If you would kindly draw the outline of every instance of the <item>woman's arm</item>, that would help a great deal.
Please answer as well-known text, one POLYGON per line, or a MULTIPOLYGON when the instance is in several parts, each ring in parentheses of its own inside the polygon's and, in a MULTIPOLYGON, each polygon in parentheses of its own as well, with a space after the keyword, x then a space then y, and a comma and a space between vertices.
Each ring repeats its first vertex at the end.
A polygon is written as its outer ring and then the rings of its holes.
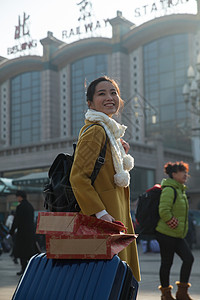
POLYGON ((160 199, 159 210, 159 214, 160 216, 164 221, 171 229, 175 229, 178 225, 178 219, 174 217, 172 211, 174 199, 174 190, 170 187, 165 187, 162 191, 160 199))
MULTIPOLYGON (((95 189, 93 185, 91 185, 91 181, 90 177, 93 171, 95 163, 98 157, 101 150, 105 144, 106 136, 105 132, 103 128, 99 126, 92 126, 80 137, 76 148, 75 155, 70 177, 70 181, 76 198, 78 202, 82 212, 87 215, 94 215, 99 212, 106 209, 99 195, 95 189)), ((100 171, 101 171, 104 166, 103 165, 100 171)))

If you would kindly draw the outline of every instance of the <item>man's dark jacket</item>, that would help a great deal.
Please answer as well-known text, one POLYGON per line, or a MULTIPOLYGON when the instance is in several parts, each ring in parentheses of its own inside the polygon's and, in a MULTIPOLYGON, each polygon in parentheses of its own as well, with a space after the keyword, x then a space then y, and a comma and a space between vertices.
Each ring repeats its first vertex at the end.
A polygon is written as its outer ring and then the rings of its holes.
POLYGON ((34 214, 34 210, 32 205, 25 199, 21 201, 21 202, 17 207, 11 230, 10 229, 10 234, 13 235, 15 231, 16 228, 17 230, 16 237, 16 241, 14 247, 14 253, 16 257, 29 259, 30 257, 36 253, 35 238, 34 214))

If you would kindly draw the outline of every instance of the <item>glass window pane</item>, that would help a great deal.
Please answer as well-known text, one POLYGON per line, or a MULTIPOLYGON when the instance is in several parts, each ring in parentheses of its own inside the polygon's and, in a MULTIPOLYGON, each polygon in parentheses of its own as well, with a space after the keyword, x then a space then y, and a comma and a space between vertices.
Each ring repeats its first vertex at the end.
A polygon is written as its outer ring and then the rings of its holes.
POLYGON ((165 104, 165 105, 169 103, 174 103, 174 90, 172 89, 164 89, 160 91, 160 102, 161 104, 165 104))
POLYGON ((167 105, 160 107, 160 116, 162 121, 165 121, 174 120, 175 116, 175 107, 171 105, 165 106, 167 105))
POLYGON ((23 117, 21 121, 21 125, 23 131, 23 129, 31 128, 31 120, 29 116, 25 117, 23 117))
POLYGON ((27 90, 22 90, 21 93, 21 101, 24 102, 29 102, 31 99, 31 93, 30 89, 25 89, 27 90))
POLYGON ((144 76, 144 96, 154 107, 158 111, 157 120, 157 124, 152 124, 151 119, 152 111, 146 111, 146 132, 147 136, 155 135, 155 133, 161 134, 163 137, 164 145, 170 147, 188 151, 191 146, 190 142, 186 143, 184 132, 179 130, 179 123, 188 122, 188 116, 184 115, 182 107, 177 104, 183 103, 182 89, 184 84, 187 80, 187 71, 189 63, 189 46, 190 40, 188 34, 169 35, 159 39, 151 43, 144 45, 143 50, 144 76), (156 53, 156 59, 153 58, 152 53, 156 53), (154 79, 158 78, 157 83, 154 79), (170 135, 170 131, 174 133, 170 135))
POLYGON ((21 85, 22 89, 25 88, 29 88, 31 85, 31 73, 24 73, 26 74, 22 74, 21 77, 21 85))
POLYGON ((87 87, 91 81, 103 74, 107 74, 107 55, 94 55, 96 56, 86 57, 76 62, 71 65, 72 89, 72 95, 71 93, 72 101, 72 106, 71 110, 72 118, 72 135, 77 136, 81 127, 83 126, 84 122, 84 114, 87 109, 84 84, 86 79, 87 87))
POLYGON ((21 105, 21 110, 22 116, 26 115, 30 115, 31 111, 31 103, 29 102, 27 103, 23 103, 22 107, 21 105))
POLYGON ((41 140, 40 139, 40 118, 41 114, 40 107, 41 98, 40 87, 40 72, 29 72, 17 76, 11 80, 11 134, 10 132, 12 145, 21 145, 41 140), (32 131, 34 127, 34 129, 36 134, 33 136, 32 131))
POLYGON ((154 170, 136 167, 135 168, 131 170, 131 180, 130 187, 131 197, 131 201, 133 201, 141 194, 146 190, 151 187, 155 184, 155 172, 154 170))
POLYGON ((23 130, 23 136, 21 138, 22 144, 27 144, 31 142, 31 140, 30 131, 28 130, 23 130))

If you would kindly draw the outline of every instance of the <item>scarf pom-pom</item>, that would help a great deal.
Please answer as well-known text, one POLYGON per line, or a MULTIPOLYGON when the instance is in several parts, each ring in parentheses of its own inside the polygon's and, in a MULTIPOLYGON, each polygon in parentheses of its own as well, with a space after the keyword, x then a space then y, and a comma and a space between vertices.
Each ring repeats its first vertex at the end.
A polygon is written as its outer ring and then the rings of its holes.
POLYGON ((128 171, 131 171, 129 170, 133 169, 134 165, 134 158, 130 155, 129 154, 123 157, 123 168, 128 171))
POLYGON ((114 176, 114 181, 116 185, 121 187, 125 187, 129 186, 130 182, 130 173, 129 175, 128 171, 123 171, 119 173, 116 173, 114 176))

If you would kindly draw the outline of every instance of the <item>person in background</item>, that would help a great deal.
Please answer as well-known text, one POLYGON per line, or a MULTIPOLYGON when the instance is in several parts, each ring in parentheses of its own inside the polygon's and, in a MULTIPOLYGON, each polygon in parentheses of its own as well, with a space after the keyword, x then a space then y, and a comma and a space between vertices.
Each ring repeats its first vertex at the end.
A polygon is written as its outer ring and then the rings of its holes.
POLYGON ((180 274, 180 279, 176 283, 178 287, 176 294, 176 300, 192 300, 188 293, 188 287, 190 287, 189 279, 194 259, 192 252, 185 239, 188 231, 188 212, 189 208, 188 201, 185 190, 186 190, 185 184, 187 180, 189 169, 189 165, 182 161, 173 163, 169 162, 165 164, 164 169, 165 173, 170 177, 163 180, 161 184, 162 188, 165 187, 162 191, 160 199, 159 209, 160 219, 156 228, 156 237, 160 246, 161 261, 160 272, 160 280, 161 286, 159 287, 162 293, 161 299, 166 300, 175 299, 171 294, 172 287, 169 283, 170 271, 172 266, 175 252, 181 259, 182 263, 180 274), (174 188, 176 191, 176 198, 174 203, 174 197, 175 193, 174 188))
MULTIPOLYGON (((12 227, 13 222, 15 213, 14 211, 11 211, 6 220, 5 224, 9 230, 10 231, 12 227)), ((17 229, 16 229, 12 236, 12 248, 10 256, 13 257, 13 261, 15 264, 19 264, 18 263, 17 257, 14 256, 14 250, 13 252, 16 237, 16 233, 17 229)))
MULTIPOLYGON (((87 98, 88 110, 85 115, 85 124, 80 131, 79 138, 77 145, 73 164, 70 177, 70 181, 76 198, 83 214, 88 215, 95 216, 100 219, 111 222, 116 221, 122 222, 127 228, 129 233, 134 233, 133 225, 130 213, 130 193, 129 189, 130 177, 129 171, 134 167, 134 161, 133 157, 127 154, 130 147, 122 138, 125 133, 126 126, 120 124, 113 119, 113 115, 117 114, 123 105, 123 101, 120 97, 120 91, 116 82, 112 79, 106 76, 102 76, 91 82, 87 90, 87 98), (108 138, 105 161, 93 185, 91 183, 91 175, 100 152, 104 145, 106 140, 106 134, 108 138), (89 126, 93 124, 97 124, 102 126, 89 126), (87 127, 88 129, 84 132, 87 127)), ((119 253, 119 257, 129 264, 137 281, 140 281, 140 274, 137 249, 136 240, 119 253)))
MULTIPOLYGON (((191 211, 189 211, 188 218, 188 232, 185 239, 186 239, 191 250, 193 249, 193 244, 195 244, 196 240, 196 229, 194 223, 194 219, 193 215, 191 211)), ((189 201, 189 197, 187 195, 187 197, 189 201)))
POLYGON ((11 235, 14 235, 16 229, 17 229, 16 238, 13 251, 15 257, 19 257, 21 265, 21 270, 16 275, 22 275, 27 265, 28 261, 36 252, 35 238, 34 215, 34 209, 32 205, 28 201, 26 197, 26 193, 20 190, 16 192, 16 197, 19 204, 16 209, 16 211, 13 222, 10 232, 11 235))
POLYGON ((11 211, 7 218, 5 224, 7 228, 8 226, 9 231, 11 228, 13 223, 14 217, 14 213, 15 215, 14 211, 11 211))

